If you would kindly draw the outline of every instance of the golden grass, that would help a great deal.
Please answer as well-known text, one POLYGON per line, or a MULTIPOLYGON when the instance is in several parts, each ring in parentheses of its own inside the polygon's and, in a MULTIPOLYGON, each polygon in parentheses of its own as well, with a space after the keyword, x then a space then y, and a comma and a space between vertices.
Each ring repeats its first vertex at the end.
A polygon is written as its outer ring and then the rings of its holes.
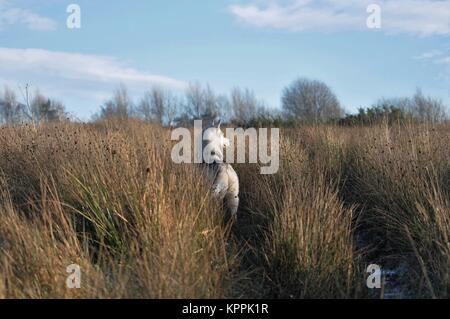
POLYGON ((192 165, 175 165, 170 158, 172 144, 169 130, 137 121, 111 121, 92 124, 74 124, 68 123, 0 128, 0 298, 212 298, 241 297, 310 298, 347 298, 380 296, 365 287, 365 267, 372 262, 384 263, 386 259, 407 263, 409 268, 406 290, 407 296, 448 297, 450 254, 449 152, 450 131, 447 126, 429 128, 425 126, 403 127, 341 128, 324 126, 283 130, 279 173, 271 176, 259 175, 259 165, 247 164, 234 165, 241 181, 241 203, 238 222, 233 224, 225 218, 221 204, 212 199, 198 169, 192 165), (80 265, 82 276, 81 289, 68 289, 66 267, 74 263, 80 265), (371 249, 356 244, 360 235, 377 240, 363 242, 371 249))

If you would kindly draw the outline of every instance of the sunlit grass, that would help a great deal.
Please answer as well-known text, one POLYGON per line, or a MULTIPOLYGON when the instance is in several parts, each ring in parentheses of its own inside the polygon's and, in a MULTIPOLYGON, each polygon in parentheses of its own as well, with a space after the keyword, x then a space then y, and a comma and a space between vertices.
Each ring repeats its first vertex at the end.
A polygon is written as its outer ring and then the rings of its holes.
POLYGON ((136 121, 112 121, 92 124, 67 123, 0 128, 0 298, 215 298, 238 297, 311 298, 336 298, 379 297, 381 293, 369 291, 365 285, 365 267, 370 263, 405 263, 409 266, 403 293, 409 297, 449 297, 450 236, 449 171, 450 131, 447 125, 433 127, 413 126, 341 128, 328 125, 282 130, 280 170, 276 175, 262 176, 256 164, 235 164, 241 183, 241 202, 237 223, 229 223, 220 204, 211 197, 198 169, 193 165, 175 165, 170 158, 172 143, 168 129, 136 121), (74 263, 80 265, 82 273, 82 289, 66 288, 66 267, 74 263))

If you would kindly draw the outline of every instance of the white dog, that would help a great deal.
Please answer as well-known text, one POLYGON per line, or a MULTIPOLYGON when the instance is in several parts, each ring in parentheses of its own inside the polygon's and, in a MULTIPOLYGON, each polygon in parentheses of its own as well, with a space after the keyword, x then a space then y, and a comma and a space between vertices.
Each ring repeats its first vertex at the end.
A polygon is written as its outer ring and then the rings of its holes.
POLYGON ((224 162, 223 149, 226 147, 230 146, 230 141, 224 135, 220 128, 220 122, 217 127, 213 126, 205 130, 203 136, 203 165, 204 173, 208 180, 212 185, 212 193, 218 198, 224 200, 226 206, 234 219, 237 219, 237 214, 239 203, 239 180, 235 171, 231 165, 224 162))

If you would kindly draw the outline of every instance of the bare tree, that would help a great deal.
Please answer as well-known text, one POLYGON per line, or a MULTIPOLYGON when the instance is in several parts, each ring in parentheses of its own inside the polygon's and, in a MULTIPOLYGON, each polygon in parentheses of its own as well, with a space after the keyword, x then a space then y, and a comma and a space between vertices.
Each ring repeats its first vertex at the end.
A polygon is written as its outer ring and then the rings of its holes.
POLYGON ((203 92, 204 101, 203 102, 203 111, 201 115, 203 119, 213 120, 219 117, 220 112, 219 109, 215 94, 209 85, 207 85, 203 92))
POLYGON ((169 92, 169 94, 166 101, 167 101, 165 109, 166 124, 169 126, 173 126, 175 121, 175 119, 179 111, 180 103, 181 105, 180 101, 179 97, 178 97, 173 94, 169 92))
POLYGON ((217 96, 208 84, 204 89, 200 84, 196 83, 195 84, 191 84, 186 92, 186 98, 185 113, 182 117, 186 118, 186 115, 192 119, 203 119, 212 120, 218 118, 227 111, 221 108, 229 107, 229 103, 224 103, 225 99, 224 96, 217 96))
POLYGON ((336 96, 332 90, 325 83, 315 80, 311 80, 304 78, 300 78, 284 89, 282 97, 282 107, 287 116, 303 121, 311 121, 318 122, 339 119, 344 113, 336 96))
POLYGON ((445 119, 446 115, 446 109, 444 104, 442 100, 433 98, 429 96, 426 96, 423 94, 421 89, 417 89, 416 92, 411 101, 411 112, 413 117, 420 120, 435 123, 445 119))
POLYGON ((420 121, 424 121, 434 123, 447 119, 447 110, 442 100, 427 96, 423 94, 421 89, 417 89, 415 94, 413 97, 393 98, 388 99, 384 98, 379 101, 377 105, 383 107, 395 107, 401 110, 411 118, 420 121))
POLYGON ((15 92, 5 86, 2 97, 0 99, 0 121, 7 123, 15 123, 23 120, 26 121, 30 121, 35 123, 42 122, 56 121, 64 119, 66 116, 65 108, 63 104, 57 101, 48 98, 43 95, 37 89, 34 95, 31 95, 29 91, 29 85, 27 85, 24 92, 21 92, 24 94, 25 104, 19 103, 17 100, 15 92))
POLYGON ((105 102, 100 111, 99 118, 112 118, 127 119, 131 115, 133 110, 133 106, 132 101, 128 93, 128 91, 125 85, 121 84, 115 91, 112 99, 105 102))
POLYGON ((47 98, 38 91, 37 90, 30 104, 32 114, 27 116, 32 118, 36 122, 45 122, 58 121, 62 120, 66 117, 65 106, 60 102, 47 98))
POLYGON ((219 117, 221 121, 226 121, 231 119, 232 115, 232 111, 231 104, 230 100, 227 95, 217 95, 216 97, 217 117, 219 117))
POLYGON ((204 93, 202 88, 199 83, 191 83, 188 88, 186 92, 186 112, 191 118, 195 119, 199 119, 201 118, 205 108, 204 103, 204 93))
POLYGON ((248 89, 243 90, 239 88, 233 88, 231 95, 231 105, 233 116, 234 121, 241 123, 245 123, 249 121, 256 116, 259 111, 263 108, 262 104, 259 104, 255 96, 254 92, 248 89))
POLYGON ((14 123, 20 121, 21 117, 21 104, 17 100, 15 92, 6 85, 0 98, 0 121, 6 123, 14 123))
POLYGON ((394 107, 399 109, 403 112, 406 113, 410 113, 411 103, 411 99, 406 97, 402 97, 398 98, 383 98, 378 101, 375 106, 383 108, 384 107, 394 107))
POLYGON ((22 110, 23 117, 27 120, 33 122, 34 122, 31 105, 32 96, 31 95, 31 85, 27 83, 23 88, 19 85, 19 90, 22 96, 24 102, 22 110))
MULTIPOLYGON (((153 87, 151 91, 145 93, 138 106, 136 110, 139 117, 146 121, 154 121, 154 113, 157 108, 162 104, 160 95, 161 95, 160 91, 153 87)), ((162 115, 156 117, 160 117, 160 122, 162 122, 162 115)))
POLYGON ((158 87, 153 87, 148 93, 147 91, 138 106, 136 111, 138 115, 142 118, 147 121, 155 121, 163 125, 166 124, 171 125, 176 115, 178 105, 178 101, 176 97, 172 92, 164 90, 158 87))

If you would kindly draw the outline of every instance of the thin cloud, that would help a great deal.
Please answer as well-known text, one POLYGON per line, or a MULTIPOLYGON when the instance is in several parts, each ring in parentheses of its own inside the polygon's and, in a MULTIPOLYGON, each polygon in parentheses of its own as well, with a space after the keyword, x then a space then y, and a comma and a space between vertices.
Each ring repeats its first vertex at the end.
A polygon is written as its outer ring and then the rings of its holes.
POLYGON ((450 56, 447 57, 436 60, 438 61, 435 62, 443 64, 449 64, 450 66, 450 56))
POLYGON ((450 64, 450 46, 443 46, 439 49, 434 49, 423 53, 417 56, 414 56, 413 59, 423 61, 428 63, 441 64, 450 64))
POLYGON ((439 49, 435 49, 421 54, 417 56, 413 57, 414 59, 435 67, 437 65, 439 66, 438 77, 441 82, 445 83, 450 84, 450 46, 446 45, 448 46, 443 46, 439 49))
POLYGON ((153 74, 139 70, 130 66, 126 63, 113 57, 53 51, 37 49, 0 48, 0 72, 1 78, 0 85, 7 84, 14 88, 27 84, 31 84, 33 88, 38 88, 45 94, 69 103, 76 103, 78 109, 86 113, 91 112, 103 102, 120 83, 124 83, 129 89, 132 96, 139 96, 153 85, 170 88, 177 90, 182 90, 186 88, 186 83, 166 76, 153 74))
MULTIPOLYGON (((366 20, 369 15, 365 9, 375 1, 371 0, 263 0, 259 1, 253 0, 245 4, 236 4, 229 7, 231 14, 239 21, 252 26, 281 29, 297 32, 306 31, 331 31, 354 30, 367 30, 366 20)), ((405 33, 419 36, 450 35, 450 0, 380 0, 375 2, 382 8, 382 31, 391 34, 405 33)))
POLYGON ((142 72, 135 69, 127 65, 123 62, 113 57, 62 52, 39 49, 28 49, 0 48, 0 73, 9 72, 32 74, 40 74, 67 80, 83 81, 84 80, 111 83, 122 82, 140 85, 159 84, 165 86, 177 88, 181 88, 185 87, 185 83, 168 77, 142 72))
POLYGON ((433 59, 437 57, 442 56, 444 53, 440 50, 430 50, 432 51, 425 52, 418 56, 415 56, 414 59, 419 60, 428 60, 433 59))
POLYGON ((22 25, 26 27, 31 30, 44 31, 48 31, 55 30, 58 24, 52 19, 38 14, 30 10, 16 7, 12 6, 9 1, 0 1, 0 30, 4 29, 8 26, 17 25, 22 25))

